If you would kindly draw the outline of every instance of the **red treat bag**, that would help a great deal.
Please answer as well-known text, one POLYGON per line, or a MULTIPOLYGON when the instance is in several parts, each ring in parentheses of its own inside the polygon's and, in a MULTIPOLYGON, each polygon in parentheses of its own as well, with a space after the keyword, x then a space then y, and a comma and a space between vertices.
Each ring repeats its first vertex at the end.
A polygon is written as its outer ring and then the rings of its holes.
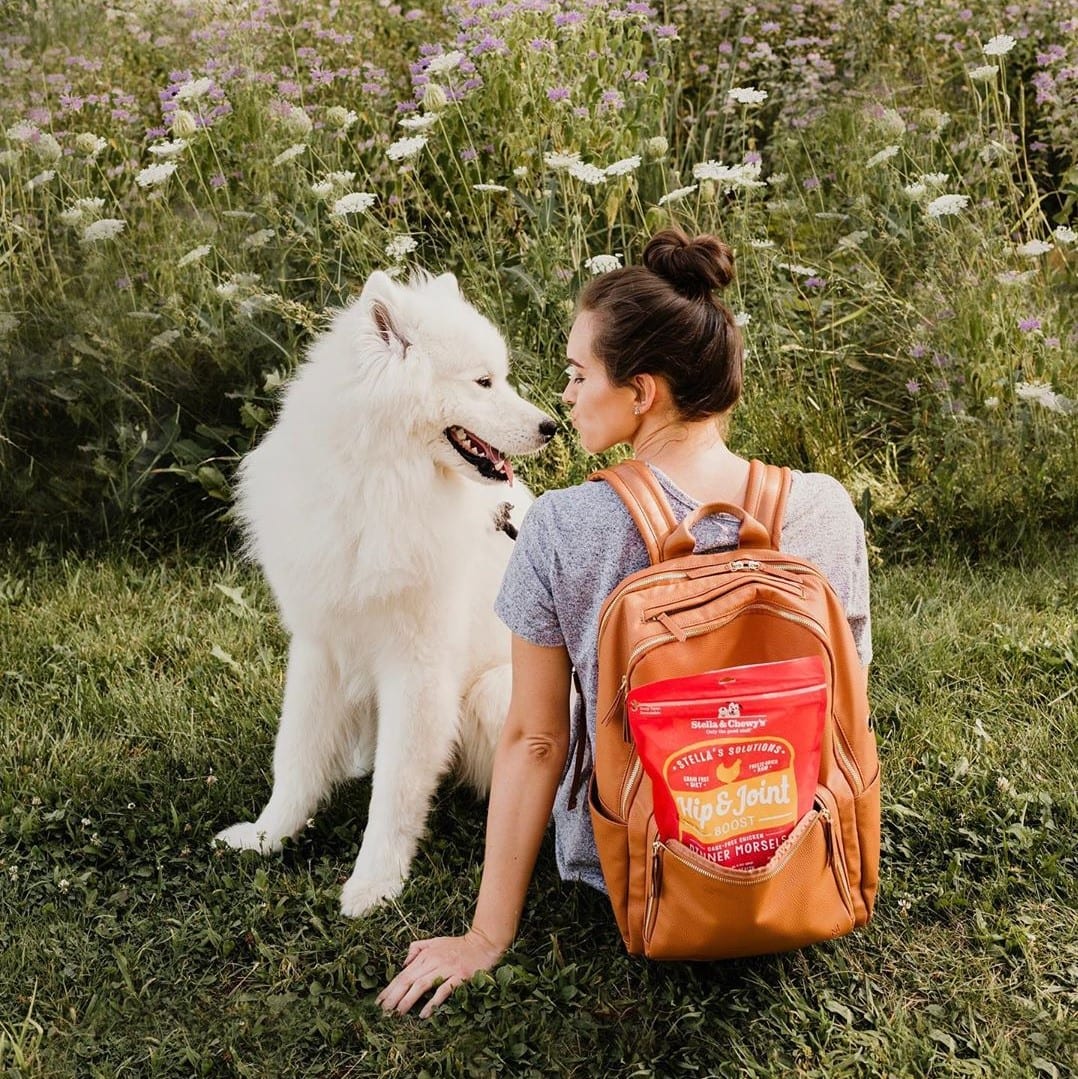
POLYGON ((828 697, 822 658, 812 657, 727 668, 695 675, 646 683, 628 694, 629 723, 642 763, 652 782, 655 821, 662 840, 675 839, 708 860, 728 868, 749 868, 766 864, 797 823, 812 807, 819 774, 822 729, 828 697))

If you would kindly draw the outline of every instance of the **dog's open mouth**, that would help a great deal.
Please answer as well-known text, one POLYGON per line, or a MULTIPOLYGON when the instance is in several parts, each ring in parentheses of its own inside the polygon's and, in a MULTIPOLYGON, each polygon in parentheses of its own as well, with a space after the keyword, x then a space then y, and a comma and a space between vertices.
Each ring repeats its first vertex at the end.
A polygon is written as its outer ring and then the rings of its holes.
POLYGON ((514 478, 512 468, 506 456, 474 434, 459 426, 446 428, 445 435, 455 450, 485 478, 512 484, 514 478))

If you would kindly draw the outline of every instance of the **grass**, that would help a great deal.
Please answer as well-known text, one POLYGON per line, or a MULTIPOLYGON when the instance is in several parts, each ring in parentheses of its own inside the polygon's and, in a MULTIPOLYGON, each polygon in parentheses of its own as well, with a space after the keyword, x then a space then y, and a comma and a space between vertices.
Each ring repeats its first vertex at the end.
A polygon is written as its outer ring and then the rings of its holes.
POLYGON ((558 881, 549 848, 543 853, 520 938, 501 968, 459 991, 432 1022, 383 1018, 373 996, 396 969, 413 934, 458 931, 470 915, 480 873, 484 807, 461 789, 442 788, 411 881, 399 899, 360 923, 340 918, 336 896, 361 840, 369 783, 344 787, 285 855, 265 860, 210 850, 214 830, 257 809, 268 792, 272 740, 286 644, 263 584, 249 568, 206 555, 63 557, 42 548, 6 552, 0 567, 0 1074, 24 1076, 300 1076, 533 1075, 1064 1076, 1074 1067, 1078 919, 1075 900, 1076 789, 1078 548, 1071 544, 1035 560, 968 567, 957 559, 877 569, 874 584, 876 658, 871 686, 886 773, 883 882, 876 920, 853 937, 796 954, 721 964, 650 964, 624 956, 603 898, 558 881))

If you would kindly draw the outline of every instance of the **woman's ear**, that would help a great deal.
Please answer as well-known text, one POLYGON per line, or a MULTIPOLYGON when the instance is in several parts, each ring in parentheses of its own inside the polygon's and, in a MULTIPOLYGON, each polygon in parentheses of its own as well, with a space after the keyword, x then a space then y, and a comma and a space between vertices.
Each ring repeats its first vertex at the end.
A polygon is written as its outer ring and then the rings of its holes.
POLYGON ((659 381, 652 374, 644 373, 633 377, 630 383, 633 388, 636 398, 634 409, 638 414, 642 414, 654 407, 658 398, 662 395, 659 381))

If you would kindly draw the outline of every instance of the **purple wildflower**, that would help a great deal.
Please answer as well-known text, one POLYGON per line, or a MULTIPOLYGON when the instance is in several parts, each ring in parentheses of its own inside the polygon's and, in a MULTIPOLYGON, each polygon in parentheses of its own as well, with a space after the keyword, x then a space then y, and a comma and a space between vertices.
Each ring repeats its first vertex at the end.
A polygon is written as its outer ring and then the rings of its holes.
POLYGON ((1041 319, 1036 317, 1031 317, 1018 320, 1018 327, 1021 332, 1027 333, 1041 329, 1042 325, 1041 319))
POLYGON ((818 289, 824 287, 826 280, 818 276, 812 276, 805 279, 803 283, 806 288, 818 289))
POLYGON ((552 87, 546 90, 546 97, 552 102, 567 101, 570 97, 570 92, 568 88, 564 87, 552 87))

